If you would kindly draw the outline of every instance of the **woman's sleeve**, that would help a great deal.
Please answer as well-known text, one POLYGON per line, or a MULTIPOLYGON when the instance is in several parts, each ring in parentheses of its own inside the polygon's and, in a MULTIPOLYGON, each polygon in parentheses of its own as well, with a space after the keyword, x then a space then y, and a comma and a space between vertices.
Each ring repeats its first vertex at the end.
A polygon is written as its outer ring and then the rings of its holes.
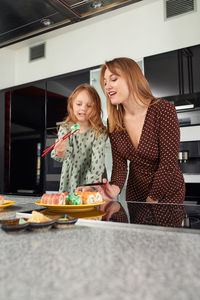
MULTIPOLYGON (((70 164, 70 158, 72 153, 72 149, 73 149, 71 145, 70 144, 70 137, 66 139, 66 153, 64 157, 60 157, 56 155, 55 149, 54 148, 51 152, 51 158, 57 161, 62 163, 65 159, 66 163, 68 161, 70 164)), ((60 126, 58 133, 58 139, 60 139, 69 131, 66 127, 60 126)))
POLYGON ((121 191, 123 187, 126 180, 127 174, 127 159, 123 157, 120 153, 118 149, 119 143, 123 143, 124 142, 122 138, 116 138, 115 133, 110 135, 110 139, 112 152, 112 157, 113 161, 112 172, 111 181, 120 188, 121 191))
POLYGON ((97 180, 101 180, 102 178, 102 174, 104 173, 105 167, 105 148, 107 136, 105 134, 101 134, 100 136, 94 138, 92 149, 92 154, 90 167, 87 172, 86 177, 86 181, 87 183, 94 182, 97 180))
POLYGON ((178 120, 176 112, 174 105, 169 102, 167 102, 165 107, 163 107, 160 113, 159 141, 159 149, 160 157, 159 166, 154 176, 153 184, 151 189, 149 195, 152 199, 160 201, 164 198, 165 194, 169 188, 172 181, 175 179, 173 175, 175 170, 177 170, 177 163, 178 155, 180 144, 180 132, 178 120))

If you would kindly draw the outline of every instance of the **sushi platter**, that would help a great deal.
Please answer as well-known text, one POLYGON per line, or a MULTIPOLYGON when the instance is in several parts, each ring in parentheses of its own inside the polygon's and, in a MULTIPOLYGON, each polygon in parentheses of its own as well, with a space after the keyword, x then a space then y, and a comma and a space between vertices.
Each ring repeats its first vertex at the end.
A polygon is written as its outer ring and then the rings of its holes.
MULTIPOLYGON (((10 217, 4 218, 0 220, 2 230, 8 233, 17 233, 27 231, 46 231, 52 228, 71 228, 76 223, 79 218, 99 220, 105 215, 105 212, 100 210, 98 207, 105 203, 101 197, 98 192, 77 192, 76 194, 62 193, 43 194, 40 200, 34 202, 35 205, 41 206, 28 213, 24 211, 25 212, 17 212, 15 216, 10 215, 10 217)), ((16 203, 15 201, 8 200, 4 200, 2 195, 1 197, 0 209, 7 207, 16 203)))
MULTIPOLYGON (((106 215, 104 214, 106 213, 102 211, 97 209, 95 207, 89 210, 83 210, 79 211, 75 210, 69 212, 65 211, 71 218, 85 219, 89 219, 100 220, 102 216, 106 215)), ((47 207, 47 209, 43 211, 43 212, 48 214, 49 216, 58 215, 59 211, 49 210, 47 207)), ((60 212, 61 214, 61 211, 60 212)))
POLYGON ((105 204, 105 201, 103 201, 99 203, 88 204, 78 205, 61 205, 47 204, 41 203, 41 200, 39 200, 35 202, 35 204, 46 207, 47 208, 54 211, 58 211, 73 212, 78 212, 89 211, 94 210, 94 207, 96 207, 100 205, 105 204))

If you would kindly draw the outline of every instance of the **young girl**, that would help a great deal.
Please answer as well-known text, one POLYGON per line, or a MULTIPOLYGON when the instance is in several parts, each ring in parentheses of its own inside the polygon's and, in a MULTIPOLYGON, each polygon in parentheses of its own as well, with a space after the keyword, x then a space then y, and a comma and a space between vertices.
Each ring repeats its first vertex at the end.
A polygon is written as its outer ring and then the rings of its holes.
POLYGON ((55 146, 51 153, 52 158, 62 163, 62 167, 59 192, 65 192, 74 193, 77 187, 87 183, 96 182, 96 180, 101 180, 105 168, 104 157, 105 144, 107 136, 106 129, 101 119, 101 100, 96 90, 91 86, 87 84, 81 84, 76 88, 68 99, 67 104, 67 108, 68 114, 64 122, 59 128, 58 135, 59 142, 55 146), (73 124, 79 124, 81 129, 78 133, 73 134, 65 140, 60 140, 69 130, 73 124))

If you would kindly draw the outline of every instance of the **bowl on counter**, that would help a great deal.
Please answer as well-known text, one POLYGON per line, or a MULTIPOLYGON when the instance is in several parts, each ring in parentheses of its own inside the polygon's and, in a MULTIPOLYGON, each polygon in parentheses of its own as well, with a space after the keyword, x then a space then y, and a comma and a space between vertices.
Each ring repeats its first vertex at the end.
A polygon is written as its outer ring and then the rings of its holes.
POLYGON ((61 216, 59 219, 58 218, 55 222, 53 226, 55 228, 59 229, 72 228, 74 226, 78 219, 76 218, 71 218, 67 215, 63 215, 65 216, 61 216))
POLYGON ((51 229, 55 222, 55 220, 49 220, 51 221, 36 223, 38 222, 30 222, 29 225, 28 229, 32 231, 42 232, 47 231, 50 229, 51 229))
POLYGON ((29 223, 24 220, 24 223, 20 223, 20 219, 9 219, 11 220, 7 220, 3 222, 2 223, 2 227, 1 225, 2 230, 3 230, 8 233, 18 233, 23 232, 29 227, 29 223))

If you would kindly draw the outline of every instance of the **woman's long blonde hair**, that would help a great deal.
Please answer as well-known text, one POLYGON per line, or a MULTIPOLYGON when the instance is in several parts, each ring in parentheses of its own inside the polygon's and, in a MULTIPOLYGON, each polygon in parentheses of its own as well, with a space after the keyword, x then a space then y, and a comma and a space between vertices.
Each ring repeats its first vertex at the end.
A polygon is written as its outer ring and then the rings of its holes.
POLYGON ((124 130, 123 123, 123 119, 124 109, 122 104, 119 104, 117 110, 116 105, 112 104, 108 95, 105 90, 104 83, 104 75, 107 68, 112 73, 119 76, 120 75, 124 76, 127 82, 129 89, 131 95, 135 98, 139 99, 143 103, 147 105, 152 101, 150 100, 157 99, 152 95, 149 84, 147 80, 144 76, 140 68, 134 60, 124 57, 120 58, 116 58, 110 61, 105 62, 105 64, 101 66, 100 79, 100 83, 103 91, 106 96, 107 100, 107 105, 109 125, 109 132, 113 132, 115 129, 118 131, 124 130))
POLYGON ((106 133, 106 128, 103 123, 101 117, 102 112, 101 105, 101 101, 99 96, 95 88, 90 85, 85 83, 78 86, 76 88, 69 97, 67 101, 67 110, 68 114, 65 119, 63 125, 62 123, 63 126, 68 123, 73 123, 74 125, 77 121, 73 111, 73 104, 75 99, 80 92, 85 91, 87 92, 93 104, 92 109, 92 113, 88 121, 89 121, 90 125, 95 132, 97 134, 106 133))

